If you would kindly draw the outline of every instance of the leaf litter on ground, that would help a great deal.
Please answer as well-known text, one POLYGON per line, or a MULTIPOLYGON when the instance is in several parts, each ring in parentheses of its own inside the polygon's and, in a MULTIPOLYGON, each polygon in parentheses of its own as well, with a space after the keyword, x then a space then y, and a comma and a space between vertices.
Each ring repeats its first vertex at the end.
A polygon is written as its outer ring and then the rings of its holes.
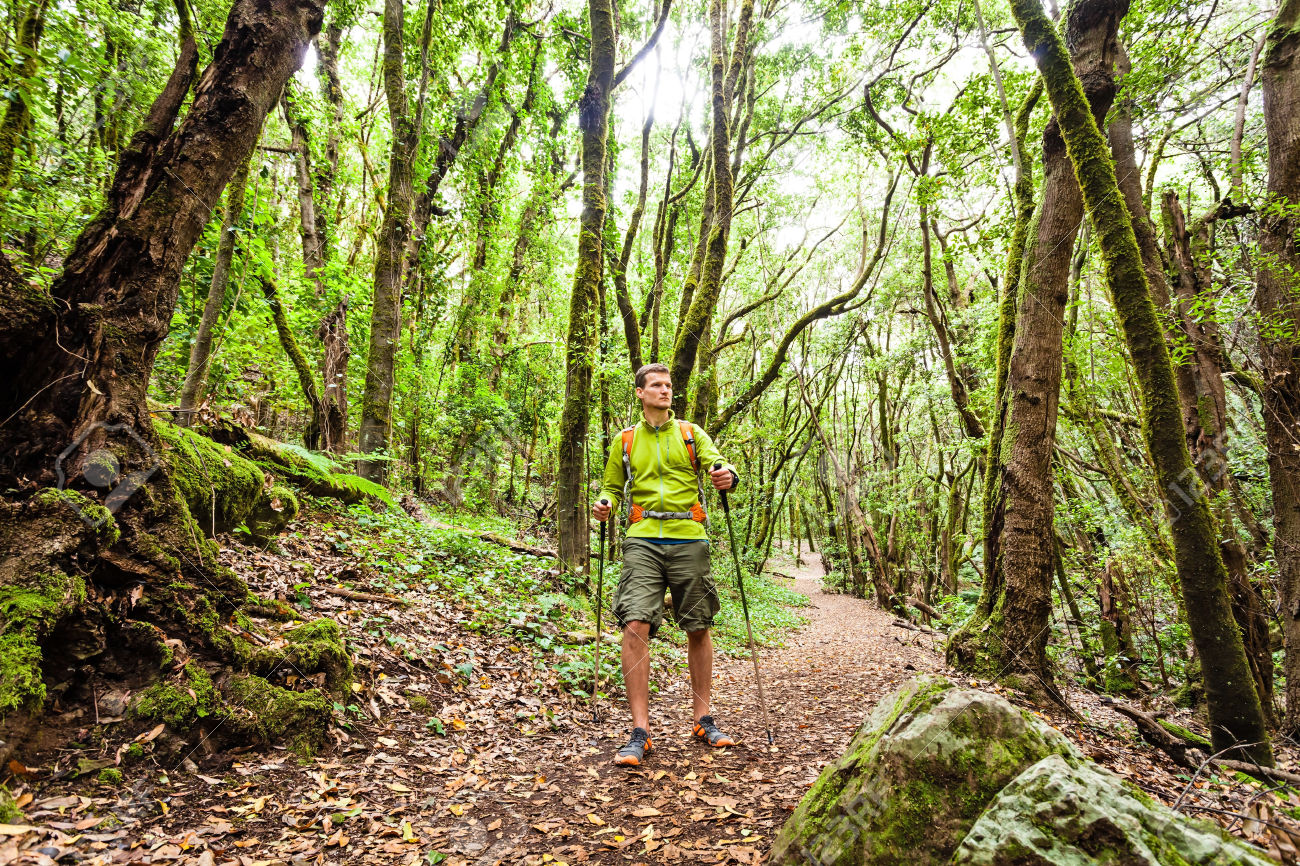
MULTIPOLYGON (((747 654, 721 652, 715 671, 713 714, 741 744, 714 751, 691 740, 692 707, 679 650, 655 646, 652 705, 656 749, 641 768, 614 767, 609 761, 629 726, 618 695, 616 639, 609 635, 595 722, 588 698, 591 670, 564 660, 589 648, 566 643, 565 628, 591 630, 591 607, 569 600, 553 563, 400 517, 318 503, 268 550, 223 536, 221 558, 261 594, 337 620, 347 635, 356 670, 350 700, 335 704, 332 746, 308 759, 277 749, 205 756, 197 763, 153 750, 161 731, 136 732, 119 719, 85 727, 90 748, 68 748, 41 755, 36 767, 10 766, 11 788, 24 820, 0 827, 0 863, 339 864, 587 864, 761 863, 772 839, 826 762, 839 755, 876 700, 919 672, 948 673, 936 637, 891 629, 891 617, 864 600, 822 592, 814 571, 783 560, 782 596, 809 596, 808 627, 776 646, 781 614, 763 640, 764 677, 777 746, 767 747, 747 654), (126 755, 135 740, 144 757, 119 761, 125 781, 113 786, 67 768, 126 755)), ((1212 774, 1188 784, 1187 773, 1140 742, 1129 723, 1084 690, 1066 691, 1082 722, 1036 710, 1089 756, 1167 804, 1215 822, 1291 864, 1300 845, 1300 794, 1212 774)), ((972 682, 1017 701, 997 684, 972 682)))

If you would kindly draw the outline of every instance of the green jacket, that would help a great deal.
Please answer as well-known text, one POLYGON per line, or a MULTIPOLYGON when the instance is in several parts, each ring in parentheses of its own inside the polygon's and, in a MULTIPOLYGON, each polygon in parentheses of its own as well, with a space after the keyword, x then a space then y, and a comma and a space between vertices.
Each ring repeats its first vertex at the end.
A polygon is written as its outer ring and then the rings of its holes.
MULTIPOLYGON (((649 510, 668 512, 686 512, 699 500, 697 480, 677 421, 670 411, 668 420, 659 428, 652 427, 643 417, 636 426, 630 457, 633 479, 630 491, 631 501, 649 510)), ((707 540, 705 525, 692 520, 676 519, 662 520, 647 518, 628 526, 626 537, 707 540)), ((616 511, 621 506, 626 479, 621 434, 614 439, 608 457, 599 497, 610 499, 616 511)), ((712 489, 707 473, 710 467, 722 458, 708 434, 693 424, 695 449, 706 491, 712 489)), ((735 473, 734 466, 723 461, 726 468, 735 473)), ((704 502, 706 509, 714 503, 704 502)))

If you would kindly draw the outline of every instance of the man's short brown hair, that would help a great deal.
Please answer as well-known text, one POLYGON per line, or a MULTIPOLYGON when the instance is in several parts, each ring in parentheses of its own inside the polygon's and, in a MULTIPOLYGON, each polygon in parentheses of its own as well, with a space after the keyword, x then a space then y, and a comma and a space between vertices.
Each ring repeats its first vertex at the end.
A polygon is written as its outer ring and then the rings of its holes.
POLYGON ((637 370, 635 377, 635 387, 639 389, 645 387, 646 380, 649 374, 654 373, 672 374, 670 370, 665 364, 655 362, 644 365, 637 370))

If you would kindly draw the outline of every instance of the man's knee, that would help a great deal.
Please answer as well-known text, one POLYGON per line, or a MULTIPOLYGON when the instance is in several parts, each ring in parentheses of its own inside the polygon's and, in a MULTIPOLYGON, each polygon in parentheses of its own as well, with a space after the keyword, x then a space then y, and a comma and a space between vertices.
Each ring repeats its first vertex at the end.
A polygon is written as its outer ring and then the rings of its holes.
POLYGON ((638 638, 644 641, 648 641, 650 633, 650 623, 637 620, 626 622, 623 629, 623 637, 625 640, 631 638, 638 638))
POLYGON ((710 635, 710 629, 706 627, 698 630, 687 632, 688 642, 692 644, 699 644, 709 639, 710 635))

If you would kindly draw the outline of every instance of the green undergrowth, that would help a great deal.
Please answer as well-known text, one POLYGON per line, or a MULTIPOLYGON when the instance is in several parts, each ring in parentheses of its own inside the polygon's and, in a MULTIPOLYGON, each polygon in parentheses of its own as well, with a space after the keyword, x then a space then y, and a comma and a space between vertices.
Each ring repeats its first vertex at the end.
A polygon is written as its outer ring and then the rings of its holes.
MULTIPOLYGON (((485 531, 518 539, 519 531, 505 520, 468 515, 464 512, 431 515, 445 529, 412 518, 398 509, 380 513, 361 502, 348 506, 327 500, 316 500, 314 522, 338 553, 355 555, 388 585, 355 587, 369 591, 380 589, 407 595, 434 595, 454 601, 466 609, 465 628, 506 635, 533 654, 534 669, 548 668, 574 694, 588 695, 594 678, 596 562, 589 577, 561 575, 555 560, 515 552, 470 534, 485 531)), ((766 577, 746 577, 745 586, 755 640, 762 646, 779 645, 788 633, 806 621, 794 608, 808 603, 807 598, 766 577)), ((738 592, 726 548, 713 540, 713 574, 723 605, 715 621, 714 637, 716 650, 738 656, 749 651, 738 592)), ((658 662, 685 667, 686 636, 667 615, 654 648, 658 662)), ((617 562, 606 562, 602 584, 603 609, 601 629, 608 639, 619 632, 611 608, 622 565, 617 562)), ((621 687, 616 637, 603 642, 600 692, 608 693, 621 687)), ((407 645, 398 634, 387 638, 402 652, 415 658, 432 649, 407 645)), ((537 539, 524 538, 528 543, 544 547, 537 539)))
MULTIPOLYGON (((783 644, 785 635, 805 624, 808 619, 795 609, 811 604, 807 597, 768 577, 746 573, 744 577, 745 592, 755 641, 762 646, 778 646, 783 644)), ((714 639, 717 649, 736 655, 748 652, 748 641, 740 597, 735 578, 735 570, 723 542, 715 541, 713 545, 713 576, 720 594, 723 607, 715 619, 714 639)))

